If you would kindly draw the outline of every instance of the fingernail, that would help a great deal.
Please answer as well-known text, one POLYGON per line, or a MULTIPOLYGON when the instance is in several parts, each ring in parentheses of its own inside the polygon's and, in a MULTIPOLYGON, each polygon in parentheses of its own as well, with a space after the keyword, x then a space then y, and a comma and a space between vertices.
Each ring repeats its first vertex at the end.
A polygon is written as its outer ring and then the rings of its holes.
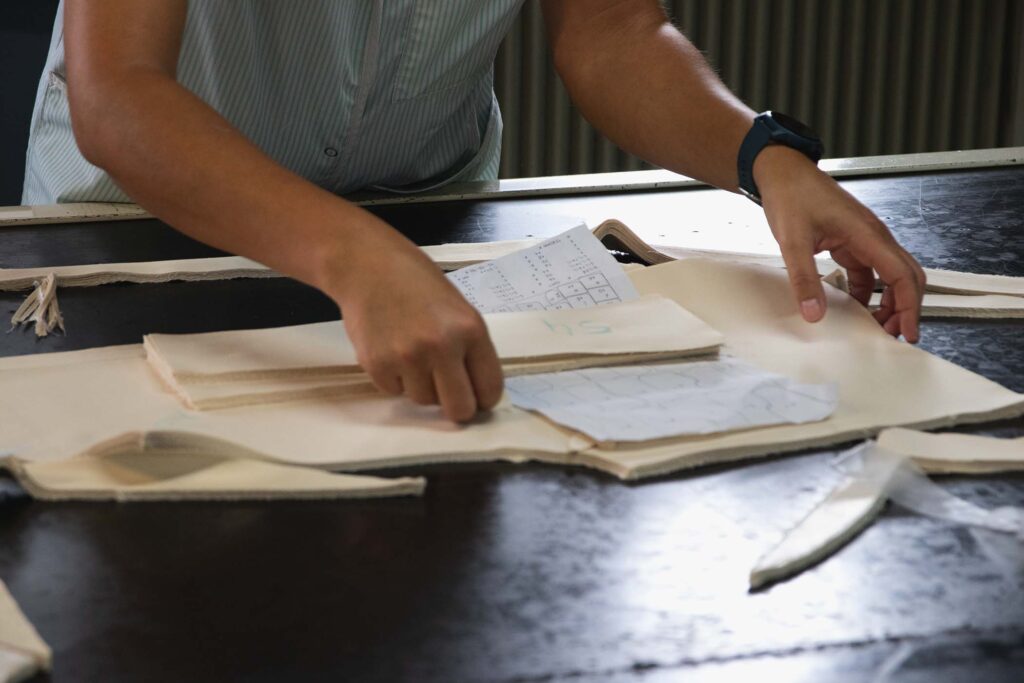
POLYGON ((822 311, 820 303, 817 299, 811 298, 801 302, 800 306, 803 317, 808 321, 814 322, 820 319, 822 315, 822 311))

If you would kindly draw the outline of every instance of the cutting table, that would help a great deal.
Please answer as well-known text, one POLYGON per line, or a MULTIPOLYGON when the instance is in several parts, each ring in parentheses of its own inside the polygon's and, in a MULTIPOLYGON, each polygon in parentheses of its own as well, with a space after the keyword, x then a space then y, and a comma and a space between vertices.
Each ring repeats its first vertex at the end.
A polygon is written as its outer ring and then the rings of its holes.
MULTIPOLYGON (((538 465, 473 464, 401 470, 429 478, 424 498, 326 503, 48 504, 32 502, 11 479, 0 478, 0 575, 54 652, 53 681, 398 680, 431 681, 864 681, 883 674, 891 681, 1021 681, 1024 670, 1024 565, 1024 548, 993 548, 967 529, 891 508, 834 558, 765 592, 747 593, 746 575, 755 558, 824 497, 835 478, 830 449, 627 484, 593 471, 538 465)), ((769 253, 774 247, 758 209, 745 200, 659 171, 458 186, 413 199, 364 198, 367 206, 420 244, 540 237, 618 217, 651 243, 769 253)), ((829 162, 845 187, 875 211, 924 266, 1024 277, 1024 152, 1003 151, 829 162)), ((26 330, 0 335, 0 356, 139 342, 143 334, 276 326, 332 319, 338 310, 319 292, 285 278, 61 289, 59 295, 68 333, 37 340, 26 330)), ((0 268, 220 256, 153 219, 0 226, 0 268)), ((922 348, 1024 393, 1024 321, 938 319, 924 322, 922 348)), ((1024 505, 1024 476, 944 477, 941 485, 981 506, 1024 505)), ((963 429, 1003 437, 1024 435, 1024 418, 963 429)), ((0 307, 8 316, 25 294, 5 293, 0 307)))

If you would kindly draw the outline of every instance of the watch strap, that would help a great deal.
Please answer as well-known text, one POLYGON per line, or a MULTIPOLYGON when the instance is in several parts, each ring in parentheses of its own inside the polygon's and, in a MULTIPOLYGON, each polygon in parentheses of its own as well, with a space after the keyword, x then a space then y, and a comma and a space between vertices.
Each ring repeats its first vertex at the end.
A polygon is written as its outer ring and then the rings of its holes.
POLYGON ((760 194, 756 185, 753 174, 753 167, 754 161, 762 149, 772 142, 773 136, 772 131, 765 120, 765 114, 756 116, 750 130, 742 142, 737 159, 739 186, 740 192, 756 203, 761 204, 760 194))

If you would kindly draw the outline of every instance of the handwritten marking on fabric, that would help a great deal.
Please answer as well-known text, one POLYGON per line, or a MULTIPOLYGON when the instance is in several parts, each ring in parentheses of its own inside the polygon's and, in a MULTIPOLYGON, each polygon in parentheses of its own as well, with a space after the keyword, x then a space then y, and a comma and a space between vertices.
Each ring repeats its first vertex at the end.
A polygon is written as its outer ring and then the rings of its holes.
POLYGON ((458 270, 448 276, 471 304, 483 313, 583 308, 635 299, 638 295, 632 283, 620 265, 586 227, 582 225, 536 245, 494 260, 458 270))
POLYGON ((599 368, 508 378, 506 388, 513 403, 522 408, 539 412, 555 422, 579 431, 601 442, 641 441, 693 434, 707 434, 777 424, 799 424, 826 419, 838 405, 838 389, 834 384, 818 385, 802 384, 734 360, 722 360, 605 368, 599 368))

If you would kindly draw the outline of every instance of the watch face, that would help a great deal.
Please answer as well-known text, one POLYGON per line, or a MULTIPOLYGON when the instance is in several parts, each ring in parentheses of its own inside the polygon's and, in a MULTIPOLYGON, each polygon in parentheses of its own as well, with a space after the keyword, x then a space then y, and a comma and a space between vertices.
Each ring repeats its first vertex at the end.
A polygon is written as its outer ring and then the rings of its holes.
POLYGON ((783 113, 772 111, 772 118, 784 127, 797 135, 814 140, 820 140, 819 136, 815 131, 796 119, 783 113))

